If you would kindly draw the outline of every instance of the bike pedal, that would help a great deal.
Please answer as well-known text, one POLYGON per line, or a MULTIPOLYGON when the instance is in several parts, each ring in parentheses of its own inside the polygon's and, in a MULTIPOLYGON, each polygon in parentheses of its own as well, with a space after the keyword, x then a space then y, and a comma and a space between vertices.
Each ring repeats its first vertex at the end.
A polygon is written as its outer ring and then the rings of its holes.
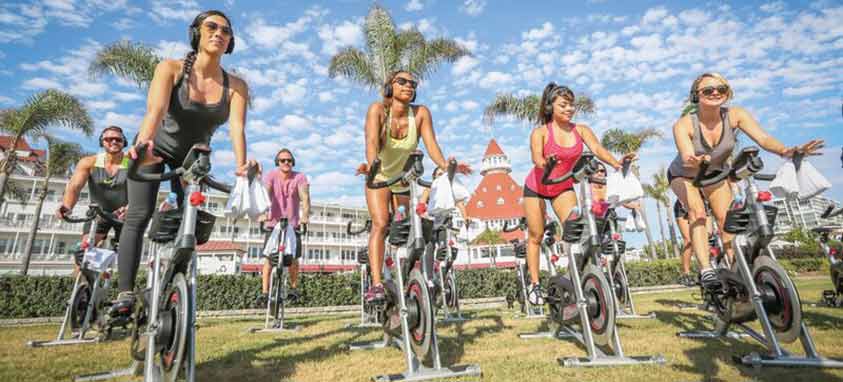
POLYGON ((565 306, 562 311, 562 315, 563 321, 567 321, 577 317, 578 313, 577 305, 575 304, 570 304, 566 306, 565 306))

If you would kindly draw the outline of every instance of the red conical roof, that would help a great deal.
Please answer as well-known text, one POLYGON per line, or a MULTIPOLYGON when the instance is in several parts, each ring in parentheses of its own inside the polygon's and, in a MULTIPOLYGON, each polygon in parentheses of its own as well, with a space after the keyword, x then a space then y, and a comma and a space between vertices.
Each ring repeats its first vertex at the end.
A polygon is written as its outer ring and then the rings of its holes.
POLYGON ((487 157, 491 156, 504 155, 504 153, 494 138, 490 140, 490 141, 484 154, 484 158, 487 157))

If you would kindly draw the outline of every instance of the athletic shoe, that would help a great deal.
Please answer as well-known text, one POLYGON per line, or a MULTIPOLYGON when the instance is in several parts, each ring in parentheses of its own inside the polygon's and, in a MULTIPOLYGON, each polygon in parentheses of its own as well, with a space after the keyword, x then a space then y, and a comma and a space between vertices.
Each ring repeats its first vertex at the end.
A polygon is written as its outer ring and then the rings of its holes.
POLYGON ((125 318, 131 316, 133 310, 135 299, 134 293, 130 291, 119 292, 117 299, 113 301, 108 313, 111 320, 125 318))
POLYGON ((721 285, 720 281, 717 276, 716 272, 712 269, 708 269, 701 272, 700 277, 700 282, 703 288, 709 291, 716 291, 720 289, 721 285))
POLYGON ((542 288, 539 284, 533 284, 528 294, 528 301, 533 305, 544 305, 544 292, 542 288))
POLYGON ((287 293, 287 297, 290 302, 294 302, 298 300, 300 298, 300 294, 297 288, 290 288, 287 293))
POLYGON ((255 305, 258 307, 265 307, 268 301, 269 297, 268 293, 261 293, 256 297, 255 301, 255 305))
POLYGON ((384 288, 382 284, 379 284, 370 286, 365 295, 365 303, 379 303, 385 301, 385 292, 384 288))

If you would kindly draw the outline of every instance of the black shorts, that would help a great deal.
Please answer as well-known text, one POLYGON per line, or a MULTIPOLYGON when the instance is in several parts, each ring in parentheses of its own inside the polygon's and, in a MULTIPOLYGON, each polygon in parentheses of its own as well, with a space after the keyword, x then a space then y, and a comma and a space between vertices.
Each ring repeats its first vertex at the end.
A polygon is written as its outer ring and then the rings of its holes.
POLYGON ((568 191, 572 191, 573 187, 566 188, 557 194, 553 196, 547 196, 539 194, 528 187, 528 186, 524 185, 523 190, 523 197, 526 198, 528 197, 539 198, 550 201, 553 201, 557 197, 562 194, 568 191))
MULTIPOLYGON (((114 233, 115 240, 119 240, 121 232, 122 226, 121 224, 115 224, 98 216, 97 215, 96 221, 97 219, 96 235, 107 235, 110 229, 114 229, 115 235, 114 233)), ((82 231, 83 234, 88 234, 90 230, 91 226, 91 221, 89 221, 84 223, 82 231)))
POLYGON ((673 212, 676 219, 688 219, 688 212, 679 200, 676 200, 673 206, 673 212))
MULTIPOLYGON (((298 232, 295 233, 296 239, 296 247, 295 258, 297 259, 301 258, 302 254, 301 234, 298 232)), ((271 231, 266 233, 265 232, 263 245, 261 248, 261 257, 268 257, 263 254, 263 250, 266 246, 266 244, 272 233, 271 231)))

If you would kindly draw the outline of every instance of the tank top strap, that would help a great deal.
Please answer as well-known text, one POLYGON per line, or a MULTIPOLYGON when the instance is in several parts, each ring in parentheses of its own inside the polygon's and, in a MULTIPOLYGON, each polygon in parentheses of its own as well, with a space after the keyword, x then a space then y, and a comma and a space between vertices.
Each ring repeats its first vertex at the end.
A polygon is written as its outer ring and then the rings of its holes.
POLYGON ((570 124, 576 140, 575 145, 575 146, 582 143, 583 141, 582 137, 578 130, 577 131, 576 124, 572 122, 570 124))
POLYGON ((417 124, 416 126, 415 118, 412 105, 409 105, 408 110, 408 137, 412 134, 415 139, 413 140, 418 141, 417 124))
POLYGON ((221 100, 221 103, 227 104, 229 87, 229 77, 227 73, 224 69, 221 68, 222 72, 223 80, 223 92, 221 100))
POLYGON ((693 134, 692 137, 692 143, 695 149, 704 148, 705 142, 701 134, 701 129, 699 117, 697 112, 692 112, 690 116, 692 123, 693 134))
POLYGON ((105 152, 101 152, 96 155, 94 167, 99 168, 105 168, 105 160, 106 154, 105 152))

